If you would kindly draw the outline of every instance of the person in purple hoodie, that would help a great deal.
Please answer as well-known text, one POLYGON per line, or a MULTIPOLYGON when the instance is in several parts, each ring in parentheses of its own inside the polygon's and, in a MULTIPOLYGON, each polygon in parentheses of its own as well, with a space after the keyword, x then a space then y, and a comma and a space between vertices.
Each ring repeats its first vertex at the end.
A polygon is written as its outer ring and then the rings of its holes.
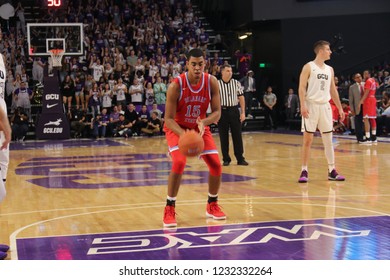
POLYGON ((139 118, 138 122, 137 123, 137 131, 136 131, 138 135, 140 135, 142 128, 146 128, 150 119, 150 114, 146 105, 143 105, 141 109, 138 114, 139 118))
POLYGON ((109 116, 107 113, 107 109, 105 108, 103 108, 101 114, 96 116, 96 118, 91 120, 91 123, 92 135, 95 139, 100 137, 103 138, 106 136, 107 125, 109 124, 109 116))

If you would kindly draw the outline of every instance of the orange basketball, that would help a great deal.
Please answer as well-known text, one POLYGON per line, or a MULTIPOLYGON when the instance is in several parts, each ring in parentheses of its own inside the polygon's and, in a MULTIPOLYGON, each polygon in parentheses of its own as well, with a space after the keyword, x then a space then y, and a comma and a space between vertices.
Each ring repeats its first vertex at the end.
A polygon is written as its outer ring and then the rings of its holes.
POLYGON ((203 151, 204 147, 204 143, 203 139, 199 134, 199 133, 193 130, 189 130, 180 136, 178 144, 179 150, 182 154, 188 157, 193 157, 197 156, 203 151))

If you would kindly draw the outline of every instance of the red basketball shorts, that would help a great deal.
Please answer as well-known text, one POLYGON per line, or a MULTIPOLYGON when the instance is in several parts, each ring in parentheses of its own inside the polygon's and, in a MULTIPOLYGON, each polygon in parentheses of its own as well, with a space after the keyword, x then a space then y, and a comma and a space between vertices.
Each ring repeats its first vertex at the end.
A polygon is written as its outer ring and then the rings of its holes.
MULTIPOLYGON (((215 143, 211 133, 209 127, 206 127, 203 135, 204 145, 204 149, 202 153, 199 155, 212 154, 218 154, 218 151, 215 143)), ((178 146, 179 136, 175 134, 175 133, 168 129, 166 129, 166 138, 168 146, 169 152, 171 153, 174 151, 178 150, 178 146)))
POLYGON ((376 118, 377 114, 376 109, 376 98, 374 97, 367 97, 364 102, 363 105, 363 118, 376 118))

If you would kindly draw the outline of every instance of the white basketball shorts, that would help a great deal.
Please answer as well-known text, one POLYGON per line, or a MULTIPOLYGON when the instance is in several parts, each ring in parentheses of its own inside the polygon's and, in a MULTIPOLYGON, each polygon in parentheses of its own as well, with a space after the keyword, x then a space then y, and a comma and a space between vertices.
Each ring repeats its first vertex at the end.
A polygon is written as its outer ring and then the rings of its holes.
POLYGON ((328 133, 333 131, 332 111, 331 108, 330 103, 314 103, 306 101, 306 105, 309 113, 309 118, 302 118, 302 124, 301 131, 304 132, 314 133, 317 129, 322 133, 328 133))

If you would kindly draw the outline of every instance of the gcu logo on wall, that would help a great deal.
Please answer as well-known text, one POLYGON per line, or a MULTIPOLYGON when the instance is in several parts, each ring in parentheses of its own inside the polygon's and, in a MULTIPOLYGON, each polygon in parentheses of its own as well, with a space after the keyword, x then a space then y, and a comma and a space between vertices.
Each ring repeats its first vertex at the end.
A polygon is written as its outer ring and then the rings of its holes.
POLYGON ((45 100, 58 100, 60 99, 60 95, 58 94, 46 94, 45 96, 45 100))

